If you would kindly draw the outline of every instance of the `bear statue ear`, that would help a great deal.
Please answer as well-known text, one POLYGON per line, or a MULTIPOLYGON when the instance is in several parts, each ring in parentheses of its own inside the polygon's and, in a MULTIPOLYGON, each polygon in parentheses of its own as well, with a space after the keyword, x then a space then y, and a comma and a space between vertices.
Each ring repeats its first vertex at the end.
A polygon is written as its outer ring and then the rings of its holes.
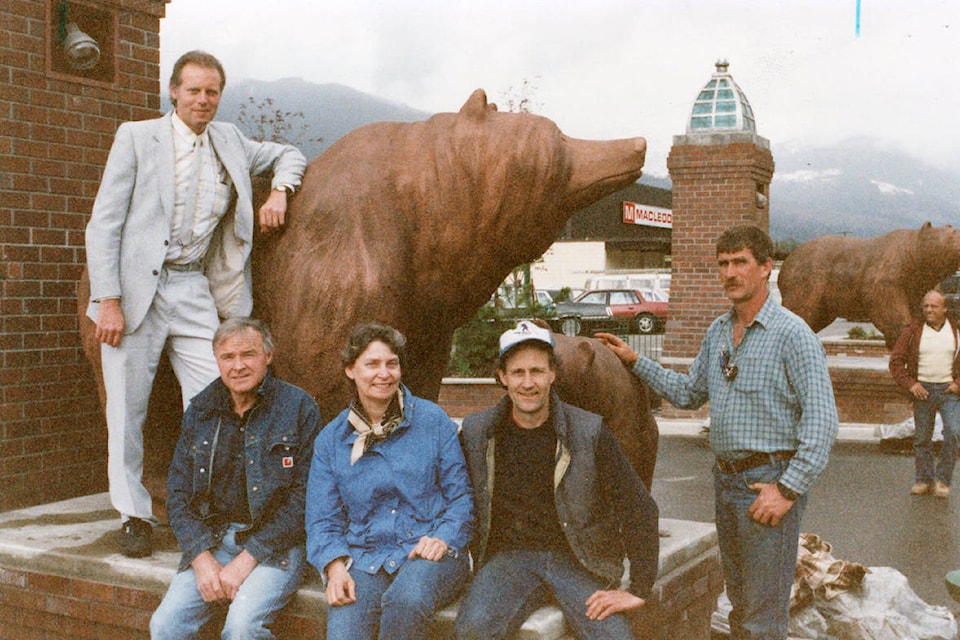
MULTIPOLYGON (((587 369, 591 369, 593 366, 596 358, 595 341, 590 341, 581 341, 576 344, 576 350, 580 352, 581 357, 585 360, 587 369)), ((600 347, 605 349, 607 347, 600 347)))
POLYGON ((932 223, 929 221, 925 221, 920 228, 916 237, 916 243, 918 252, 922 253, 925 249, 930 250, 926 245, 930 238, 930 232, 932 228, 932 223))
POLYGON ((472 119, 477 120, 483 119, 487 112, 492 107, 492 111, 496 111, 496 105, 488 105, 486 93, 483 89, 477 89, 471 95, 461 108, 459 113, 472 119))

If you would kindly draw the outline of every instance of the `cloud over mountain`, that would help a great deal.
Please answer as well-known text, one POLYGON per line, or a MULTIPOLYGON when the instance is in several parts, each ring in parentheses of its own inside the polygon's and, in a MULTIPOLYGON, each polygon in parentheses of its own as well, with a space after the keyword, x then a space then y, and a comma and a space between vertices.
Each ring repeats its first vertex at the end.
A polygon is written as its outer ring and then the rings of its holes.
POLYGON ((776 169, 771 188, 771 234, 778 239, 792 237, 803 241, 819 235, 842 234, 860 237, 872 237, 900 228, 917 228, 927 219, 935 225, 960 224, 960 176, 927 165, 906 153, 868 138, 850 138, 831 145, 809 146, 800 144, 772 145, 776 169))

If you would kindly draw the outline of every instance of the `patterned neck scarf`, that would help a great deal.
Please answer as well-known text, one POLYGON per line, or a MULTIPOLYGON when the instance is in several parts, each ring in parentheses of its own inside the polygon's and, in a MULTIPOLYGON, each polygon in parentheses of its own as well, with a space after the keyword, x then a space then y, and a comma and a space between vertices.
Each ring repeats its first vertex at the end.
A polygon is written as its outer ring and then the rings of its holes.
POLYGON ((351 402, 348 421, 357 433, 358 437, 353 446, 351 454, 351 465, 355 464, 369 448, 373 444, 386 439, 389 435, 403 420, 403 400, 402 393, 400 389, 391 401, 381 421, 373 426, 357 398, 351 402))

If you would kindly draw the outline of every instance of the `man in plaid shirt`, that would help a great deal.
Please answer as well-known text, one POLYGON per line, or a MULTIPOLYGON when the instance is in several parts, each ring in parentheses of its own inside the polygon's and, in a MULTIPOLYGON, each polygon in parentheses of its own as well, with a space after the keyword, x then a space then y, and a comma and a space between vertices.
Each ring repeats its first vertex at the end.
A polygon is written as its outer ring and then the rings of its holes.
POLYGON ((773 245, 767 233, 757 227, 741 226, 725 230, 716 243, 720 279, 733 308, 712 323, 688 374, 680 374, 634 352, 624 341, 610 334, 596 334, 650 388, 679 408, 694 409, 710 402, 710 445, 716 456, 715 479, 716 521, 727 592, 732 605, 730 624, 733 639, 784 640, 788 634, 790 589, 794 579, 801 520, 809 489, 825 467, 838 430, 838 418, 823 346, 804 321, 769 297, 768 281, 772 266, 773 245))

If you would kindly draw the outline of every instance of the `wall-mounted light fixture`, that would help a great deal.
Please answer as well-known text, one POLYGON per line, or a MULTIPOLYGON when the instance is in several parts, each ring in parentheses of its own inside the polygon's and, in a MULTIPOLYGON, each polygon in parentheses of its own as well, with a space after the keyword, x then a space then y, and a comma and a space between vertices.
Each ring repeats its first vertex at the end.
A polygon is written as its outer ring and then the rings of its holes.
POLYGON ((100 59, 100 49, 97 41, 79 28, 75 22, 68 22, 67 13, 67 2, 61 2, 59 6, 59 42, 65 53, 68 64, 73 68, 79 70, 87 70, 93 68, 100 59))

